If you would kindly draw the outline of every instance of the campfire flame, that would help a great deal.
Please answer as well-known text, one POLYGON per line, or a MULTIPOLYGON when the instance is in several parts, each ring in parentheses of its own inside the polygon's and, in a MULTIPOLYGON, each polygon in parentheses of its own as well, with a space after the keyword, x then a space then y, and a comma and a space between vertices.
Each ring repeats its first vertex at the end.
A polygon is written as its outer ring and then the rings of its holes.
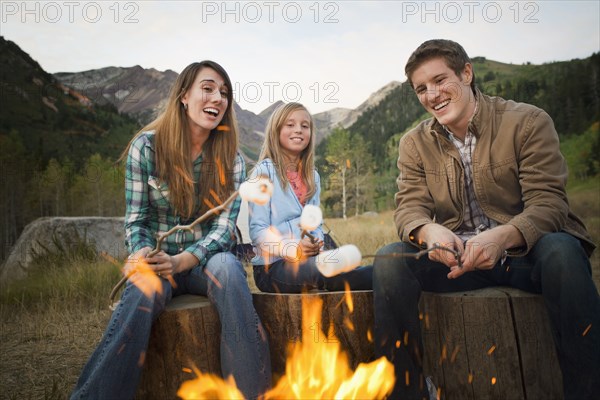
POLYGON ((147 262, 142 259, 133 261, 135 265, 135 272, 129 279, 146 297, 151 298, 156 293, 162 293, 162 284, 160 278, 155 273, 153 269, 149 266, 147 262))
MULTIPOLYGON (((317 341, 314 337, 314 332, 309 329, 302 329, 302 341, 294 343, 289 346, 285 374, 271 390, 264 394, 261 400, 286 399, 382 399, 391 393, 395 381, 394 366, 384 357, 369 363, 360 363, 355 371, 351 370, 347 355, 342 351, 338 340, 317 341)), ((183 384, 177 394, 184 399, 224 399, 241 398, 231 378, 226 382, 219 378, 196 370, 197 378, 183 384)), ((322 313, 322 299, 305 297, 302 301, 302 321, 320 320, 322 313)), ((332 339, 331 333, 326 336, 332 339)))

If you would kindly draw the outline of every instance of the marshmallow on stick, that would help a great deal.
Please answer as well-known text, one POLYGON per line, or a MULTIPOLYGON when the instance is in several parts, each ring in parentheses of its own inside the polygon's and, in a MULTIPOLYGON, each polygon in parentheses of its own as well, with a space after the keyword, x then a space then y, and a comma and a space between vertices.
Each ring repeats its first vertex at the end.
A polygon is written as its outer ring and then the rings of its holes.
POLYGON ((317 229, 321 225, 323 218, 322 212, 320 207, 314 205, 306 204, 303 209, 300 220, 300 227, 302 230, 302 236, 308 236, 314 244, 317 239, 312 235, 308 232, 317 229))
POLYGON ((259 205, 263 205, 267 203, 272 195, 273 189, 273 184, 267 177, 262 176, 257 179, 250 181, 251 180, 245 181, 240 185, 239 190, 239 194, 242 199, 248 202, 251 202, 259 205))
POLYGON ((354 245, 344 245, 339 248, 323 252, 317 256, 316 265, 323 276, 328 277, 335 276, 353 270, 360 265, 362 259, 362 255, 359 249, 354 245))

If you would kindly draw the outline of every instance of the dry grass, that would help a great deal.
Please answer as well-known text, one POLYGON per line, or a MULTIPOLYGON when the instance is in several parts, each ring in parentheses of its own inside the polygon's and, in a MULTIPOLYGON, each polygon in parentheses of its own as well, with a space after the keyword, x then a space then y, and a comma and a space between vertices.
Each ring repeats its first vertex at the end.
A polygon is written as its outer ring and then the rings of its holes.
MULTIPOLYGON (((107 306, 107 298, 112 286, 118 279, 118 268, 110 263, 86 260, 62 260, 63 268, 49 267, 46 258, 45 263, 32 274, 26 284, 1 289, 0 298, 0 399, 63 399, 68 396, 84 364, 99 340, 110 316, 107 306)), ((338 244, 355 243, 364 254, 373 254, 383 245, 397 240, 391 211, 372 216, 362 216, 345 220, 329 218, 326 222, 338 244)), ((600 241, 600 200, 597 188, 587 188, 570 194, 574 209, 583 216, 596 242, 600 241)), ((600 288, 600 251, 596 251, 593 260, 594 278, 596 285, 600 288)), ((247 267, 251 287, 255 290, 251 269, 247 267)))

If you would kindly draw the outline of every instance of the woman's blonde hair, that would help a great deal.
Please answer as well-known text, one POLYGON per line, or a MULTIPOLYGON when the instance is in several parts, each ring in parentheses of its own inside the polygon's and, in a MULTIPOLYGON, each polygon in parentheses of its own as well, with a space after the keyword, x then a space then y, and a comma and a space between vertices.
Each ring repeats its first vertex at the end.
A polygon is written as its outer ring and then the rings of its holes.
MULTIPOLYGON (((172 87, 163 113, 139 131, 135 137, 146 131, 155 131, 156 168, 160 179, 168 184, 169 192, 169 201, 179 215, 189 218, 199 211, 203 212, 223 201, 233 192, 234 186, 232 177, 238 146, 238 128, 234 110, 231 80, 223 67, 212 61, 206 60, 188 65, 179 75, 172 87), (227 91, 228 104, 220 124, 209 136, 203 145, 200 178, 199 183, 194 180, 191 144, 187 114, 181 99, 192 86, 198 73, 205 68, 211 68, 223 78, 227 91)), ((126 154, 135 136, 126 150, 126 154)))
POLYGON ((304 149, 300 155, 299 165, 297 165, 298 170, 306 186, 307 190, 306 199, 310 199, 316 192, 316 185, 314 177, 315 128, 313 119, 306 107, 299 103, 292 103, 282 105, 275 110, 268 120, 265 133, 265 138, 258 161, 268 158, 272 160, 275 166, 277 174, 283 189, 286 189, 289 183, 287 176, 288 161, 284 158, 284 154, 281 148, 280 141, 280 133, 283 126, 289 118, 290 114, 301 109, 309 115, 310 129, 310 136, 308 146, 304 149))

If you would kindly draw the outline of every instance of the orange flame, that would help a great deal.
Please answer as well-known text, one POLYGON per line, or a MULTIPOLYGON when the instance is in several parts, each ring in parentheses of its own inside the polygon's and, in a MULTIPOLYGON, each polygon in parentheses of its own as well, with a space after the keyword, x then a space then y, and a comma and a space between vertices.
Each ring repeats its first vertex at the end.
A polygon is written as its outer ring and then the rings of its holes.
MULTIPOLYGON (((340 343, 330 331, 325 340, 316 339, 311 329, 302 329, 302 341, 294 343, 289 347, 285 373, 273 388, 264 395, 263 400, 288 399, 382 399, 389 395, 392 390, 395 381, 394 366, 384 357, 369 363, 360 363, 354 372, 350 369, 347 355, 341 351, 340 343)), ((184 383, 177 394, 184 399, 233 399, 242 398, 230 379, 227 383, 219 378, 197 372, 198 378, 184 383)), ((302 302, 302 315, 303 321, 321 320, 322 310, 322 299, 303 297, 302 302)))
POLYGON ((145 261, 141 260, 131 261, 129 262, 134 264, 135 272, 128 278, 146 297, 150 298, 157 293, 162 293, 162 284, 160 279, 145 261))
POLYGON ((183 399, 244 399, 243 394, 236 388, 234 379, 231 375, 226 382, 219 377, 209 374, 202 374, 198 369, 193 369, 198 376, 196 379, 184 382, 178 390, 177 395, 183 399))

